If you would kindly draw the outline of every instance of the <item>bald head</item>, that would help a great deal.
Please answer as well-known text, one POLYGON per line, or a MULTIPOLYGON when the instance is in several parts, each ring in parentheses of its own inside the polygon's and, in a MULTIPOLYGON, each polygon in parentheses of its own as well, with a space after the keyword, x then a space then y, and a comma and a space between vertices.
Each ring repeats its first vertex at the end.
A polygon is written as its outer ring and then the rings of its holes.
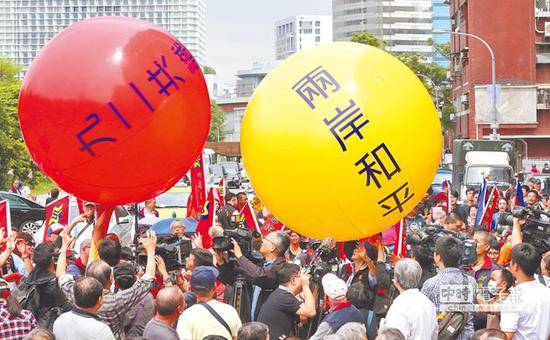
POLYGON ((105 261, 101 260, 96 260, 87 265, 87 267, 85 276, 94 278, 100 282, 103 287, 109 288, 112 275, 112 268, 105 261))
POLYGON ((173 286, 167 287, 161 289, 157 295, 157 299, 156 301, 158 314, 167 317, 173 315, 178 309, 178 307, 184 304, 184 295, 178 287, 173 286))

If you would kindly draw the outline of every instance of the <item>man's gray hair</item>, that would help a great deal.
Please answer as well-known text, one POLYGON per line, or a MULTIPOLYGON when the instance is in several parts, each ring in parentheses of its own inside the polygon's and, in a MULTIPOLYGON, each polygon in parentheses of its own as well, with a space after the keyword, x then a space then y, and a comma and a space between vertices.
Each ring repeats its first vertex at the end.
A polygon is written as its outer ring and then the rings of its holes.
POLYGON ((280 256, 284 255, 286 251, 287 251, 290 244, 290 237, 285 233, 281 231, 276 231, 269 234, 272 235, 274 245, 275 245, 278 251, 278 255, 280 256))
POLYGON ((269 333, 269 329, 267 325, 263 323, 259 322, 249 322, 244 324, 243 324, 241 328, 239 329, 237 338, 241 340, 264 340, 268 338, 269 333))
POLYGON ((400 330, 396 328, 385 328, 381 330, 380 330, 376 339, 387 340, 405 340, 404 336, 400 330))
POLYGON ((181 224, 185 229, 185 225, 183 221, 181 220, 175 219, 177 220, 172 221, 170 225, 170 230, 174 229, 172 228, 177 224, 181 224))
POLYGON ((349 340, 362 340, 366 338, 366 328, 364 324, 356 322, 349 322, 342 326, 337 332, 337 334, 342 336, 344 339, 349 340))
POLYGON ((422 268, 416 260, 406 258, 401 260, 396 264, 394 272, 395 278, 397 282, 404 290, 416 288, 420 287, 420 283, 422 272, 422 268))

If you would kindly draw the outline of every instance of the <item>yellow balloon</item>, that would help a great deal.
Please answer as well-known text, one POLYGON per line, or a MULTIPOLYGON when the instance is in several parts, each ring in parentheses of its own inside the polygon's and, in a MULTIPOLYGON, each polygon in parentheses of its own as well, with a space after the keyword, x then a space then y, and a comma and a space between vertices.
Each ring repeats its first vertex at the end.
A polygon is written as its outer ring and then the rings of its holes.
POLYGON ((319 239, 330 236, 339 241, 358 239, 379 233, 400 220, 415 206, 429 187, 439 164, 441 148, 441 129, 436 109, 428 92, 415 74, 395 57, 374 47, 353 43, 339 42, 320 45, 298 52, 283 62, 266 77, 254 93, 246 109, 241 130, 241 145, 243 158, 251 183, 260 199, 272 213, 291 229, 306 236, 319 239))

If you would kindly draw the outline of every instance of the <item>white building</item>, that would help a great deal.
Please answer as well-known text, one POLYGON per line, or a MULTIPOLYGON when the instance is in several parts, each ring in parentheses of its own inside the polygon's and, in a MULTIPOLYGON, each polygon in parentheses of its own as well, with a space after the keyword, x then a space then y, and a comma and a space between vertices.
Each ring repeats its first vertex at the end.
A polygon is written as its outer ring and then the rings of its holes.
POLYGON ((224 98, 232 95, 228 92, 232 89, 227 88, 221 77, 215 74, 204 74, 205 80, 208 89, 210 100, 216 100, 220 98, 224 98))
POLYGON ((308 15, 300 15, 291 17, 275 22, 275 53, 277 61, 285 59, 292 54, 305 48, 323 43, 332 41, 332 16, 308 15))
POLYGON ((271 62, 257 62, 253 63, 253 67, 251 69, 243 70, 239 70, 236 75, 238 78, 236 84, 236 97, 250 97, 253 93, 256 88, 267 74, 274 68, 278 65, 279 61, 275 61, 271 62))
POLYGON ((23 65, 26 70, 40 49, 57 33, 74 22, 91 17, 102 16, 126 16, 140 18, 160 25, 179 39, 193 54, 200 65, 206 65, 206 0, 0 0, 0 57, 11 59, 17 63, 23 65))
POLYGON ((432 36, 433 23, 432 12, 432 0, 333 0, 332 6, 333 12, 333 37, 335 41, 349 41, 352 37, 353 33, 366 31, 387 42, 387 50, 398 53, 403 52, 422 55, 431 62, 433 55, 433 48, 427 42, 432 36))

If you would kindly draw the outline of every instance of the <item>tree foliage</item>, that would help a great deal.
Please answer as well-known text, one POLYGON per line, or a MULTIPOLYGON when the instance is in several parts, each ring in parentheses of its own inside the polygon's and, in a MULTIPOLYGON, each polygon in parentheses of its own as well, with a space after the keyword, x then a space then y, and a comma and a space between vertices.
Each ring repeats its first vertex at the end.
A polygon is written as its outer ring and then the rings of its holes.
POLYGON ((218 104, 213 100, 211 100, 211 115, 210 132, 207 140, 214 142, 218 141, 218 132, 219 134, 219 141, 222 141, 224 137, 224 132, 222 126, 225 120, 225 114, 218 104))
POLYGON ((37 167, 30 156, 23 140, 20 129, 17 112, 19 91, 21 86, 21 80, 16 76, 21 72, 21 67, 8 60, 0 59, 0 190, 8 189, 14 179, 21 179, 27 184, 33 184, 40 179, 41 175, 37 167), (33 178, 31 179, 27 177, 32 170, 33 178))
POLYGON ((215 76, 216 72, 215 69, 212 67, 207 65, 203 67, 203 73, 206 74, 214 74, 215 76))
MULTIPOLYGON (((453 128, 453 123, 450 118, 451 114, 455 112, 452 99, 452 89, 448 77, 448 69, 435 63, 428 63, 425 58, 417 54, 399 53, 400 54, 393 54, 412 70, 416 75, 424 75, 419 77, 424 84, 435 101, 436 91, 438 95, 438 100, 440 105, 438 109, 441 114, 441 123, 444 131, 453 128), (427 80, 426 77, 431 79, 434 84, 427 80)), ((351 41, 365 44, 379 48, 384 49, 387 44, 373 35, 367 32, 358 32, 353 34, 351 41)), ((430 43, 436 51, 436 54, 440 54, 447 57, 451 54, 449 45, 438 44, 431 40, 430 43)))

